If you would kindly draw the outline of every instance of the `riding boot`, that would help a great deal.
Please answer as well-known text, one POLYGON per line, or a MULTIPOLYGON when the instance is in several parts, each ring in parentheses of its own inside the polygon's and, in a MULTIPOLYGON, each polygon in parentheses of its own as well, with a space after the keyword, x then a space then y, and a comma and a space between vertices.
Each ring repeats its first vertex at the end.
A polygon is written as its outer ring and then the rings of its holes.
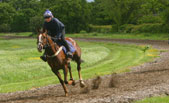
POLYGON ((67 57, 71 59, 73 58, 73 56, 71 52, 70 51, 70 47, 69 47, 67 42, 65 40, 64 43, 63 43, 67 51, 67 57))
POLYGON ((63 29, 61 35, 62 33, 61 38, 61 40, 63 44, 68 52, 67 53, 67 63, 71 63, 70 62, 73 57, 72 53, 70 52, 70 48, 66 40, 65 39, 64 34, 65 36, 65 29, 63 29))
POLYGON ((73 57, 72 53, 70 52, 70 48, 67 42, 65 41, 67 40, 62 40, 63 44, 63 47, 64 45, 67 51, 67 57, 68 59, 72 59, 73 57))
POLYGON ((47 61, 47 57, 45 51, 42 56, 39 57, 45 62, 47 61))
POLYGON ((70 52, 70 48, 66 40, 65 41, 64 33, 65 35, 65 30, 63 29, 61 37, 61 40, 63 44, 63 47, 64 45, 67 51, 67 57, 68 59, 72 59, 73 57, 72 53, 70 52))

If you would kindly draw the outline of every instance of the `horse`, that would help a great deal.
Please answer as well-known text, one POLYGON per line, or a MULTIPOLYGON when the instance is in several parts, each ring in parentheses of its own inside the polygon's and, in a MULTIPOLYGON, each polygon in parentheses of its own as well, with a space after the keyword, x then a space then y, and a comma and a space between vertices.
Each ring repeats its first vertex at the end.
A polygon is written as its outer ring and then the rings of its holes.
MULTIPOLYGON (((65 94, 65 96, 68 96, 68 91, 66 85, 67 84, 71 85, 75 85, 75 80, 73 78, 71 68, 70 62, 68 62, 68 60, 62 48, 64 47, 62 46, 60 46, 51 39, 53 38, 46 33, 48 32, 45 32, 39 31, 37 39, 37 48, 39 52, 42 52, 44 49, 47 55, 47 62, 49 66, 50 66, 52 71, 58 78, 64 90, 65 94), (64 82, 59 71, 61 69, 62 69, 64 74, 64 82), (70 79, 69 81, 67 80, 68 70, 70 74, 70 79)), ((81 88, 85 87, 85 84, 82 78, 81 71, 81 65, 82 61, 81 56, 81 49, 77 43, 71 38, 64 38, 67 40, 70 42, 71 42, 75 49, 75 53, 74 51, 72 60, 76 62, 77 64, 77 69, 79 77, 80 85, 81 88)))

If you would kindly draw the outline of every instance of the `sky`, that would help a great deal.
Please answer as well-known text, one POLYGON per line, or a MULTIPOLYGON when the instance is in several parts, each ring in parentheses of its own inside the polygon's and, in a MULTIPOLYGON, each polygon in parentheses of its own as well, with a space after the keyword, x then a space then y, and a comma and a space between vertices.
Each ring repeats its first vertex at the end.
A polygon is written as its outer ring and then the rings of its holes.
POLYGON ((86 0, 89 2, 95 1, 93 0, 86 0))

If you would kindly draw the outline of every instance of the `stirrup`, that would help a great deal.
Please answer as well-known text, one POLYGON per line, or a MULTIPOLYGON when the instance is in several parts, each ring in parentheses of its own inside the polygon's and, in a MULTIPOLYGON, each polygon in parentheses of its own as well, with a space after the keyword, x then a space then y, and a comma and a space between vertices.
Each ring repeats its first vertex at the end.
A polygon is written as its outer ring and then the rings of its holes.
POLYGON ((67 63, 70 63, 73 57, 72 53, 71 52, 67 52, 67 63))
POLYGON ((71 58, 67 58, 67 63, 70 63, 72 59, 71 58))
POLYGON ((44 55, 39 57, 45 62, 47 62, 47 60, 46 55, 45 57, 44 55))
POLYGON ((71 52, 67 52, 67 58, 68 58, 72 59, 73 57, 72 53, 71 52))

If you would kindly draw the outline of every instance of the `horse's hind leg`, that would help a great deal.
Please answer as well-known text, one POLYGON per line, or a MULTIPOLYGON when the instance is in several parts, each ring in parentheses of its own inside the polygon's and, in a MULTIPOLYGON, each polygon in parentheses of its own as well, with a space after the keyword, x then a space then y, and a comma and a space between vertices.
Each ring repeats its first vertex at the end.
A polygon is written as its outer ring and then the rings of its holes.
POLYGON ((52 69, 53 72, 55 73, 59 80, 65 92, 65 96, 68 96, 68 91, 66 86, 63 80, 62 79, 60 74, 59 71, 56 71, 52 69))
POLYGON ((82 78, 81 71, 81 61, 80 59, 78 63, 77 61, 77 68, 80 81, 80 87, 83 87, 81 88, 85 87, 85 84, 82 78))
POLYGON ((72 84, 74 87, 75 83, 75 82, 72 75, 71 66, 69 62, 68 66, 69 70, 70 78, 69 84, 72 84))

